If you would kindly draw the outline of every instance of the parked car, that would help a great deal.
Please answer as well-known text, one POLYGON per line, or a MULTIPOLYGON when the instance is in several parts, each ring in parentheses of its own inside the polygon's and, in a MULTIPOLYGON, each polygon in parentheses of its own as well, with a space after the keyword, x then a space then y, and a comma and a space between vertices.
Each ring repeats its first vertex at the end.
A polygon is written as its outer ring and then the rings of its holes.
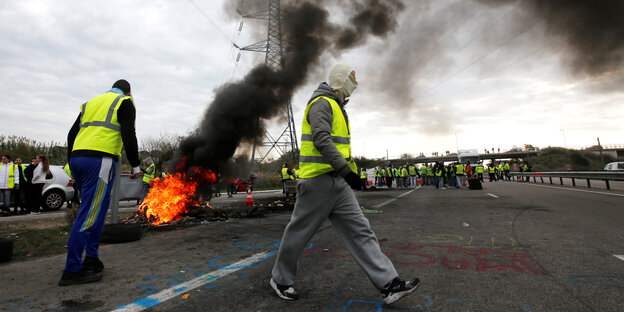
POLYGON ((57 210, 61 208, 67 199, 74 197, 74 188, 73 190, 71 179, 63 169, 63 166, 50 165, 50 171, 46 175, 46 181, 42 192, 43 198, 42 206, 44 210, 57 210))
POLYGON ((606 164, 603 170, 610 171, 624 171, 624 162, 613 162, 606 164))
POLYGON ((50 171, 46 176, 46 182, 43 189, 43 201, 42 205, 45 210, 59 210, 67 199, 71 199, 74 195, 74 191, 71 179, 63 169, 63 166, 56 166, 50 165, 50 171))

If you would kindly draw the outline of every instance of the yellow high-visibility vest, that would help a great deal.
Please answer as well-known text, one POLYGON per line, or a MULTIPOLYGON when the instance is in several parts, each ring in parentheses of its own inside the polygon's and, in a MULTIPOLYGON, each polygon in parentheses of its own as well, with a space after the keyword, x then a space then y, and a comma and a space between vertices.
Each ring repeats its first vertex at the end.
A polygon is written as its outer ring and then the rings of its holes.
POLYGON ((150 181, 154 178, 155 172, 155 166, 153 163, 149 165, 143 177, 143 182, 146 183, 150 183, 150 181), (149 169, 152 169, 152 173, 150 174, 147 173, 151 170, 149 169))
POLYGON ((329 102, 332 109, 333 116, 331 138, 337 149, 347 162, 354 173, 357 173, 357 168, 355 163, 352 159, 350 141, 350 128, 346 120, 338 103, 333 99, 323 96, 319 96, 313 100, 307 105, 302 122, 302 131, 300 155, 299 161, 300 175, 301 178, 311 178, 334 170, 332 166, 324 160, 320 152, 314 147, 312 139, 312 130, 307 118, 310 109, 313 104, 321 98, 329 102))
POLYGON ((281 171, 283 181, 284 180, 292 179, 291 178, 291 177, 288 173, 288 169, 287 167, 283 167, 281 171))
POLYGON ((484 171, 484 167, 480 165, 476 167, 476 173, 483 173, 484 171))
POLYGON ((411 176, 415 176, 416 174, 416 170, 414 166, 409 166, 409 175, 411 176))
MULTIPOLYGON (((16 165, 14 164, 13 164, 9 167, 8 186, 10 189, 14 188, 15 182, 15 177, 14 172, 15 174, 15 169, 16 165)), ((0 163, 0 170, 1 170, 4 163, 0 163)), ((8 210, 8 207, 4 207, 7 208, 8 210)))
POLYGON ((81 106, 80 123, 80 129, 75 140, 72 151, 79 150, 93 150, 108 153, 120 157, 122 147, 121 128, 117 118, 117 111, 122 101, 129 98, 132 102, 132 97, 123 95, 113 92, 106 93, 94 98, 81 106))
POLYGON ((456 167, 456 175, 464 175, 464 166, 461 164, 457 164, 456 167))

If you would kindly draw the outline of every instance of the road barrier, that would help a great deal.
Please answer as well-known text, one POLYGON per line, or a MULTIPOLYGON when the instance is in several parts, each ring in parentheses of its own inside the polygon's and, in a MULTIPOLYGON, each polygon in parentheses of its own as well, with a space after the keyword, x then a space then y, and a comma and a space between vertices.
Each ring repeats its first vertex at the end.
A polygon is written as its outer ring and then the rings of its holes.
POLYGON ((534 182, 538 182, 537 179, 540 179, 541 183, 545 183, 543 178, 548 178, 550 184, 553 184, 553 178, 559 178, 560 184, 563 185, 563 179, 566 178, 571 179, 573 186, 576 186, 576 179, 582 179, 587 181, 587 187, 591 188, 591 180, 600 180, 605 182, 607 189, 611 189, 609 181, 624 181, 624 172, 593 171, 573 171, 567 172, 562 172, 509 172, 514 180, 521 180, 525 181, 532 178, 534 182))

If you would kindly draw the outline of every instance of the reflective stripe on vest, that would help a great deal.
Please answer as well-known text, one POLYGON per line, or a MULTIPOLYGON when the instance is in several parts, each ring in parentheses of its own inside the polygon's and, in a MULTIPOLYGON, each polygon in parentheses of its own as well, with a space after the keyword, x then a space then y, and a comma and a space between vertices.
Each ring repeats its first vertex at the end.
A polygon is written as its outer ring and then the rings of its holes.
POLYGON ((456 166, 456 175, 463 175, 464 173, 464 166, 460 164, 459 164, 457 165, 456 166))
POLYGON ((480 166, 477 166, 476 168, 476 172, 479 173, 483 173, 484 171, 484 167, 480 166))
POLYGON ((410 166, 409 169, 409 175, 411 176, 415 176, 416 174, 416 170, 414 166, 410 166))
POLYGON ((345 159, 354 173, 357 173, 357 168, 355 162, 351 159, 351 154, 349 126, 345 117, 338 103, 334 100, 328 97, 320 96, 313 100, 307 105, 302 122, 302 128, 301 145, 299 161, 300 175, 301 178, 311 178, 334 170, 332 166, 324 160, 320 152, 313 146, 311 126, 308 121, 308 114, 311 107, 315 102, 322 98, 328 102, 332 109, 333 118, 332 125, 332 131, 330 135, 332 141, 340 153, 345 159))
POLYGON ((491 166, 489 167, 488 168, 489 173, 495 173, 495 167, 491 166))
POLYGON ((155 165, 153 164, 151 164, 147 169, 143 177, 143 182, 148 183, 154 178, 155 172, 155 165), (152 173, 150 174, 147 173, 151 170, 149 169, 152 169, 152 173))
POLYGON ((361 179, 366 179, 367 178, 366 173, 363 169, 361 172, 361 179))
MULTIPOLYGON (((15 177, 14 173, 16 165, 14 164, 13 164, 7 169, 9 170, 8 173, 9 173, 8 178, 8 188, 12 189, 13 187, 14 189, 15 181, 15 177)), ((0 170, 2 169, 3 163, 0 163, 0 170)))
POLYGON ((91 150, 104 152, 121 157, 122 142, 120 125, 117 119, 117 111, 122 101, 129 98, 132 101, 131 97, 112 92, 108 92, 104 94, 92 99, 81 106, 80 123, 80 129, 75 140, 72 151, 77 150, 91 150))

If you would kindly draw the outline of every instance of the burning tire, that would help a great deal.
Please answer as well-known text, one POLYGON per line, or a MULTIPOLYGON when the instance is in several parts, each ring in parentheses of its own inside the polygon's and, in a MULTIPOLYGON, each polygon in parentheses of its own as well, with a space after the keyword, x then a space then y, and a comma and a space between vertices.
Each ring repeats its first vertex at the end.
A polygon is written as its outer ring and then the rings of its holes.
POLYGON ((0 238, 0 263, 9 261, 11 258, 13 253, 14 243, 12 239, 2 238, 0 238))
POLYGON ((105 224, 103 230, 100 242, 105 243, 121 243, 134 241, 138 240, 142 238, 143 230, 142 226, 139 224, 131 224, 119 223, 117 224, 105 224))

